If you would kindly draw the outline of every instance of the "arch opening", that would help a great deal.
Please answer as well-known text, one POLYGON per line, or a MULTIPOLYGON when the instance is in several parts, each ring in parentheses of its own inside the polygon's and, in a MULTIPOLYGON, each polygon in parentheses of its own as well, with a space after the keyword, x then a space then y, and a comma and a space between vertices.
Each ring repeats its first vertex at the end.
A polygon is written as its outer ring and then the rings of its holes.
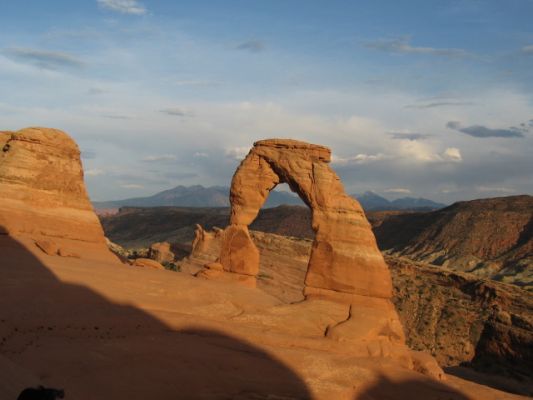
POLYGON ((263 206, 260 210, 257 217, 249 226, 249 230, 252 241, 259 251, 259 270, 257 276, 257 287, 285 303, 294 303, 304 300, 303 292, 305 285, 305 278, 309 262, 312 245, 315 235, 311 225, 311 209, 301 201, 298 202, 294 199, 300 199, 298 194, 293 195, 289 185, 280 182, 268 195, 263 206), (286 194, 280 198, 277 190, 281 185, 286 194), (286 198, 292 200, 291 204, 278 204, 286 198), (269 208, 269 202, 278 205, 269 208), (270 201, 273 196, 275 202, 270 201))

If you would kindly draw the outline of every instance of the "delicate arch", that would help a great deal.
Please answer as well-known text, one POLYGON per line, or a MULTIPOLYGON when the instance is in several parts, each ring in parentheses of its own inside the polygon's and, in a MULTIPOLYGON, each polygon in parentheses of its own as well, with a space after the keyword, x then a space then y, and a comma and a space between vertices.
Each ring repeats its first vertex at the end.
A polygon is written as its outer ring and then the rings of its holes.
POLYGON ((346 194, 339 178, 329 165, 332 152, 326 147, 293 140, 270 139, 257 142, 235 172, 230 191, 231 210, 230 225, 224 232, 219 261, 226 271, 255 277, 259 269, 259 253, 248 232, 248 225, 253 222, 272 189, 279 183, 287 183, 312 210, 312 225, 315 235, 305 281, 305 295, 350 300, 350 296, 367 296, 387 299, 391 297, 392 287, 390 272, 379 250, 369 224, 359 203, 346 194))

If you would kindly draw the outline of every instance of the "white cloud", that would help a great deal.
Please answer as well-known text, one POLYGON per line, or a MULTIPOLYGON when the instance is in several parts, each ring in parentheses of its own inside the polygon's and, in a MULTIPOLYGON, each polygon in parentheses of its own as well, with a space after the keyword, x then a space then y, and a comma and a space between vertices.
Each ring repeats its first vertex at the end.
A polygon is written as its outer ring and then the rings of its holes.
POLYGON ((226 156, 232 159, 237 160, 241 160, 246 157, 246 156, 250 150, 250 147, 234 147, 232 148, 227 148, 225 152, 226 156))
POLYGON ((144 189, 144 186, 137 184, 121 184, 120 187, 126 189, 144 189))
POLYGON ((472 102, 464 101, 449 101, 442 100, 444 101, 438 101, 407 105, 403 108, 414 109, 427 109, 440 107, 461 106, 469 106, 474 104, 472 102))
POLYGON ((341 157, 332 155, 332 164, 364 164, 385 159, 388 157, 381 153, 375 154, 361 154, 363 153, 350 157, 341 157))
POLYGON ((479 192, 484 192, 503 193, 513 193, 517 191, 513 189, 505 187, 495 187, 481 186, 477 186, 476 189, 479 192))
POLYGON ((533 54, 533 45, 527 45, 522 48, 522 52, 528 54, 533 54))
POLYGON ((104 89, 96 87, 94 87, 88 89, 87 94, 92 95, 99 95, 108 93, 108 91, 104 89))
POLYGON ((105 171, 101 169, 97 168, 92 168, 94 169, 88 169, 84 171, 85 176, 91 176, 91 177, 103 175, 105 174, 105 171))
POLYGON ((404 188, 391 188, 383 190, 385 193, 389 193, 406 194, 410 194, 411 192, 411 190, 404 188))
POLYGON ((97 0, 98 5, 102 8, 105 9, 125 14, 139 15, 143 15, 147 13, 147 9, 136 0, 97 0))
POLYGON ((451 48, 416 47, 410 44, 408 38, 396 38, 392 39, 381 39, 364 43, 365 47, 377 50, 394 53, 405 54, 420 54, 442 56, 451 57, 455 58, 468 56, 470 54, 463 49, 451 48))
POLYGON ((178 80, 173 83, 177 86, 208 86, 220 84, 216 81, 204 80, 178 80))
POLYGON ((431 145, 417 141, 411 141, 403 140, 398 142, 395 151, 397 156, 403 159, 418 162, 432 162, 439 161, 441 158, 433 149, 431 145))
POLYGON ((193 155, 193 157, 201 158, 205 158, 209 157, 209 154, 208 154, 204 152, 195 152, 193 155))
POLYGON ((260 52, 264 50, 265 50, 266 46, 265 46, 264 42, 263 42, 259 40, 251 40, 242 43, 237 46, 236 45, 236 49, 241 50, 243 50, 251 52, 260 52))
POLYGON ((459 149, 454 147, 450 147, 445 150, 442 155, 443 159, 449 161, 458 162, 462 161, 462 157, 461 153, 459 149))
POLYGON ((406 141, 400 141, 395 149, 397 157, 401 159, 424 163, 449 162, 458 162, 462 161, 462 156, 458 148, 452 147, 446 148, 441 154, 431 145, 417 141, 406 141))
POLYGON ((55 70, 63 68, 80 68, 84 66, 83 62, 75 56, 71 54, 63 52, 23 48, 11 48, 1 51, 5 56, 17 62, 28 64, 40 68, 50 70, 55 70))
POLYGON ((150 162, 169 161, 175 160, 178 158, 174 155, 168 154, 164 154, 162 155, 150 155, 142 158, 141 161, 146 162, 150 162))
POLYGON ((171 107, 173 108, 169 108, 161 109, 160 112, 171 116, 185 117, 192 116, 192 113, 184 109, 176 107, 171 107))

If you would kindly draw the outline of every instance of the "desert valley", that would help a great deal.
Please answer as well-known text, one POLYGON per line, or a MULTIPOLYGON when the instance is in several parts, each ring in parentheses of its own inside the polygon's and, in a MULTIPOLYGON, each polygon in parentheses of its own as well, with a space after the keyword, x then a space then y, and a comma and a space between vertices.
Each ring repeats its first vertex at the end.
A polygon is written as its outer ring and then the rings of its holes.
POLYGON ((0 399, 15 399, 23 388, 39 386, 64 388, 67 398, 80 399, 211 399, 518 399, 532 395, 533 347, 531 275, 533 197, 519 196, 459 203, 433 211, 368 211, 369 224, 358 202, 345 194, 341 182, 329 166, 328 148, 290 140, 267 140, 256 143, 235 174, 230 191, 231 208, 126 208, 98 219, 87 196, 78 146, 68 135, 55 129, 29 128, 14 132, 0 131, 0 213, 2 266, 0 324, 0 399), (260 209, 271 189, 281 182, 287 182, 311 208, 288 206, 260 209))

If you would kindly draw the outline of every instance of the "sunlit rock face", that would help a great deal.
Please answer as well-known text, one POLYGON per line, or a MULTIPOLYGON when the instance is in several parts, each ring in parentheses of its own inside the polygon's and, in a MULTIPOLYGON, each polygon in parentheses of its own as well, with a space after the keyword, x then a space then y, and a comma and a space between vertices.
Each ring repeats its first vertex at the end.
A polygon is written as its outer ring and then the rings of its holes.
POLYGON ((259 253, 248 231, 248 225, 252 223, 271 191, 280 183, 287 183, 312 210, 312 227, 315 234, 305 280, 304 294, 307 300, 322 299, 344 304, 349 307, 348 318, 328 327, 324 335, 336 341, 364 344, 370 355, 390 355, 397 344, 404 345, 405 337, 397 313, 390 299, 392 295, 392 284, 390 272, 378 248, 370 226, 359 203, 346 194, 339 178, 330 166, 331 151, 326 147, 293 140, 270 139, 257 142, 235 172, 232 182, 230 194, 231 209, 230 224, 221 234, 220 256, 217 261, 221 268, 215 270, 209 266, 201 273, 204 277, 221 279, 221 275, 231 276, 249 286, 255 286, 255 278, 259 272, 259 253))
POLYGON ((330 166, 331 151, 326 147, 293 140, 271 139, 257 142, 238 168, 233 178, 230 195, 231 205, 231 225, 226 231, 220 260, 227 271, 254 276, 258 273, 259 261, 258 252, 250 238, 247 227, 254 220, 272 189, 279 183, 287 183, 312 210, 312 227, 316 233, 306 278, 306 294, 344 298, 357 295, 387 299, 391 297, 391 280, 389 271, 378 248, 369 224, 359 203, 346 194, 339 178, 330 166))
POLYGON ((115 259, 107 248, 103 230, 90 202, 85 186, 79 148, 72 138, 66 133, 56 129, 44 128, 28 128, 15 132, 0 131, 0 232, 25 240, 31 250, 38 249, 49 256, 74 257, 93 257, 111 261, 115 259))

